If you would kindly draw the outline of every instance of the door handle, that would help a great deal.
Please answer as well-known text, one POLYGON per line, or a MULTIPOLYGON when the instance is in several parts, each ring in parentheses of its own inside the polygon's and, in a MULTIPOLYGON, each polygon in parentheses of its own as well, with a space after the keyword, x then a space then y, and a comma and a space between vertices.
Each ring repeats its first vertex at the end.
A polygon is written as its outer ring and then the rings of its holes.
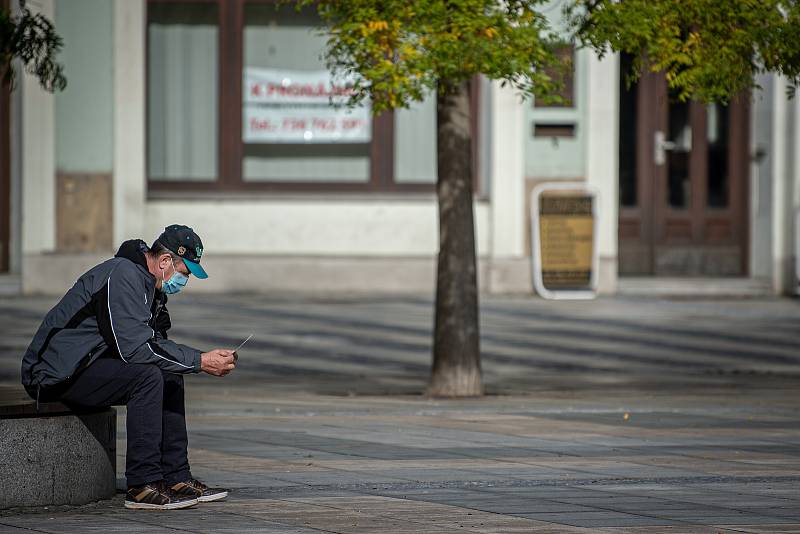
POLYGON ((666 150, 674 150, 676 147, 676 143, 672 141, 666 140, 665 132, 658 130, 654 134, 654 160, 656 165, 664 165, 666 162, 666 150))

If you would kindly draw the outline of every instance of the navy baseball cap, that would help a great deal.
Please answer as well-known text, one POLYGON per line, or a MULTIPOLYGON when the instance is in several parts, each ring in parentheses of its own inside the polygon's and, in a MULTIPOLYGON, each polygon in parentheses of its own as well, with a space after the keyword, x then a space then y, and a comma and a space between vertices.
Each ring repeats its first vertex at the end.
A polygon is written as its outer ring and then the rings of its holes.
POLYGON ((158 240, 163 246, 183 259, 184 263, 191 274, 200 279, 207 279, 208 275, 200 264, 200 260, 203 253, 203 246, 200 237, 188 226, 175 224, 166 227, 163 233, 159 236, 158 240))

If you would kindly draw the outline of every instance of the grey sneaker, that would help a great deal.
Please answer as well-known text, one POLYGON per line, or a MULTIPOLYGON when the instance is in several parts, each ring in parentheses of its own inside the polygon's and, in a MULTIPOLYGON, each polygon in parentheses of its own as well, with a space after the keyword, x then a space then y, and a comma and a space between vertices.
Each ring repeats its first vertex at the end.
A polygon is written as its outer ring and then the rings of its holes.
POLYGON ((166 487, 164 480, 147 484, 141 486, 129 487, 124 504, 125 508, 132 509, 169 510, 188 508, 196 505, 199 501, 197 496, 189 496, 176 494, 166 487))

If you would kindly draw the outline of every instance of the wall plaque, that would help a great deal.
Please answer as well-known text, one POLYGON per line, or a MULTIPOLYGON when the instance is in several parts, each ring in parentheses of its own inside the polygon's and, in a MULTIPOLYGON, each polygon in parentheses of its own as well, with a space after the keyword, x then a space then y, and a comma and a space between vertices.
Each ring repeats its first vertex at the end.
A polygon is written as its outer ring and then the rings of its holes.
POLYGON ((541 297, 555 299, 579 299, 594 298, 596 293, 597 268, 598 264, 596 240, 596 212, 597 196, 595 191, 584 184, 570 182, 541 184, 532 191, 531 207, 533 272, 534 288, 541 297))

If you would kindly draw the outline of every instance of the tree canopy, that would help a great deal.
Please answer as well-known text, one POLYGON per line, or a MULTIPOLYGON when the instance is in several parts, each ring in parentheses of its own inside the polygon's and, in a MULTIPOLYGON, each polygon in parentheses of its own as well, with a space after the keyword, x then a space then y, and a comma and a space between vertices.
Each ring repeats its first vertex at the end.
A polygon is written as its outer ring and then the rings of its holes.
POLYGON ((632 54, 636 59, 631 75, 634 80, 644 69, 655 72, 664 71, 670 89, 683 101, 692 98, 707 101, 727 101, 737 94, 756 87, 756 74, 768 72, 778 73, 787 77, 793 89, 800 81, 800 4, 795 0, 627 0, 621 2, 610 0, 568 0, 566 11, 579 38, 602 54, 611 50, 632 54))
MULTIPOLYGON (((555 100, 560 77, 551 67, 560 63, 553 52, 566 35, 556 35, 541 11, 546 0, 304 0, 300 4, 317 6, 330 39, 325 55, 330 69, 337 74, 359 74, 351 104, 369 97, 375 111, 406 106, 412 101, 421 100, 428 91, 458 83, 478 74, 513 85, 522 95, 555 100)), ((793 91, 800 82, 800 1, 788 0, 563 0, 573 37, 603 55, 611 51, 629 53, 635 57, 632 81, 644 70, 663 71, 673 92, 682 100, 726 101, 742 92, 756 87, 756 74, 772 72, 786 76, 793 91)))
POLYGON ((552 99, 559 79, 549 67, 557 62, 554 51, 559 40, 538 8, 545 0, 392 0, 301 0, 301 5, 315 5, 325 24, 329 39, 325 57, 329 68, 336 74, 357 75, 351 104, 369 98, 375 112, 397 107, 406 107, 413 101, 422 100, 430 91, 458 85, 478 74, 510 84, 523 94, 552 99))

